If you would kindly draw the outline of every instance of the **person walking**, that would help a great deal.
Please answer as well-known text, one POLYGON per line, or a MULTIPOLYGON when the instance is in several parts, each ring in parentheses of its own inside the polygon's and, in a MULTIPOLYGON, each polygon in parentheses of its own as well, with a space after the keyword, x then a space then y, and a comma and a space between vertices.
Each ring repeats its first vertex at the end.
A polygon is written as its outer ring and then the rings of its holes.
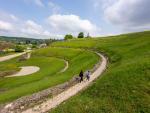
POLYGON ((80 79, 80 84, 83 80, 83 71, 81 70, 79 75, 80 79))
POLYGON ((87 71, 86 76, 86 77, 89 82, 90 78, 90 71, 87 71))

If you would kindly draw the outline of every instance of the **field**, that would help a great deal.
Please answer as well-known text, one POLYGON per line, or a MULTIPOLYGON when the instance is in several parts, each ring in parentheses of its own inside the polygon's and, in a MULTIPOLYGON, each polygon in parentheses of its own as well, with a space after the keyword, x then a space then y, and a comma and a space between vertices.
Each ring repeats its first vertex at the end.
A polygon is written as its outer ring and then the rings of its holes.
POLYGON ((60 47, 79 48, 92 49, 96 50, 100 52, 104 52, 109 58, 110 63, 107 70, 102 77, 96 80, 91 86, 74 97, 63 103, 55 109, 50 112, 53 113, 150 113, 150 32, 146 30, 146 32, 126 34, 127 35, 122 35, 104 38, 86 39, 80 39, 70 40, 66 42, 57 42, 52 44, 51 46, 60 47))
POLYGON ((63 83, 71 79, 71 78, 79 73, 81 69, 85 70, 93 68, 96 63, 98 62, 99 58, 95 53, 79 49, 52 48, 48 48, 40 49, 33 52, 31 58, 28 60, 20 62, 19 63, 18 58, 12 59, 8 61, 2 62, 0 64, 0 72, 7 71, 15 70, 19 70, 21 66, 36 66, 40 67, 40 71, 29 76, 16 77, 8 78, 0 78, 0 104, 11 101, 20 97, 23 96, 34 93, 47 88, 53 86, 63 83), (62 73, 57 73, 65 67, 65 63, 63 59, 67 60, 69 63, 69 67, 66 71, 62 73))

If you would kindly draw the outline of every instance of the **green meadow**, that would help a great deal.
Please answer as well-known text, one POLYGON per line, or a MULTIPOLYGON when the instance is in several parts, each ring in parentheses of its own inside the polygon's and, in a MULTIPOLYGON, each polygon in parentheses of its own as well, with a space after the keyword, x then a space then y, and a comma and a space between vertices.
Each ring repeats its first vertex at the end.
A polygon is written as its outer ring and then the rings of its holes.
POLYGON ((147 32, 134 33, 116 36, 100 38, 88 39, 75 39, 64 42, 56 42, 51 45, 57 47, 81 48, 88 49, 92 49, 103 53, 107 55, 109 59, 108 67, 105 73, 103 73, 102 77, 98 78, 92 85, 85 90, 81 92, 77 95, 71 98, 57 107, 50 112, 53 113, 150 113, 150 31, 145 31, 147 32))
POLYGON ((0 64, 0 72, 7 71, 16 70, 20 70, 20 68, 18 67, 25 66, 36 66, 40 67, 40 71, 30 75, 17 77, 8 77, 0 78, 0 104, 14 100, 22 96, 28 95, 42 90, 51 87, 65 82, 69 80, 74 76, 76 75, 77 76, 81 69, 85 70, 92 69, 97 62, 99 61, 99 57, 94 53, 92 52, 79 49, 55 48, 47 47, 49 48, 39 49, 33 52, 31 58, 28 60, 20 62, 17 60, 20 58, 15 58, 8 61, 2 62, 0 64), (69 63, 69 67, 65 72, 61 73, 59 73, 65 66, 65 61, 64 63, 63 59, 67 60, 69 63))

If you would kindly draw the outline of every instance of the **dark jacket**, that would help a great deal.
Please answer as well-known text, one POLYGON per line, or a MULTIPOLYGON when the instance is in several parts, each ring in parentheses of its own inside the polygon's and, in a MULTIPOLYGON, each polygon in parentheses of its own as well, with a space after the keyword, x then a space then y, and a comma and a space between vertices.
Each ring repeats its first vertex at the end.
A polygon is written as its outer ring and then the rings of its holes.
POLYGON ((83 72, 82 69, 79 75, 79 77, 83 77, 83 72))

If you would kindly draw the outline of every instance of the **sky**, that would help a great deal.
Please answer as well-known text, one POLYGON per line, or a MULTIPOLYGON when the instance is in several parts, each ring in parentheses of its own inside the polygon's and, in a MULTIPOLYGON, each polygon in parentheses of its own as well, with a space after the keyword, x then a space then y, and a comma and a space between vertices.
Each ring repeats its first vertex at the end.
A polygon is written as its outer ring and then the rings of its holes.
POLYGON ((150 30, 150 0, 0 0, 0 35, 11 36, 25 37, 36 38, 63 38, 65 34, 71 34, 77 36, 79 32, 83 32, 92 36, 101 36, 114 35, 124 33, 141 31, 146 30, 150 30))

